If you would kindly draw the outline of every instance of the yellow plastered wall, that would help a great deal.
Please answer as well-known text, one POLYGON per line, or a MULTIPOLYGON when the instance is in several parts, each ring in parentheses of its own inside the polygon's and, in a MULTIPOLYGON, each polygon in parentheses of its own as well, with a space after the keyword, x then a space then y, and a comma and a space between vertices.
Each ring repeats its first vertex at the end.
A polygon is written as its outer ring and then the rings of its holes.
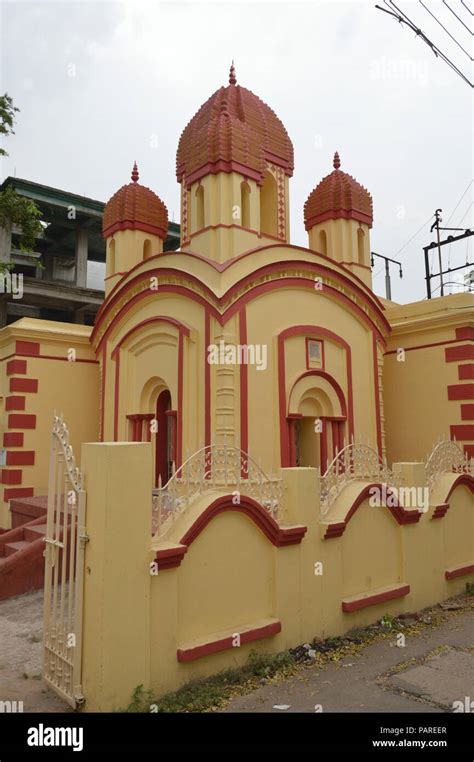
MULTIPOLYGON (((185 249, 205 256, 220 262, 224 262, 246 251, 272 242, 272 238, 261 231, 260 187, 255 180, 247 178, 236 172, 226 173, 220 172, 216 174, 211 174, 192 184, 188 191, 190 230, 188 234, 189 241, 185 245, 185 249), (242 214, 242 183, 246 183, 251 190, 248 196, 249 210, 249 220, 244 220, 242 214)), ((285 241, 289 238, 288 207, 288 195, 289 191, 288 178, 285 178, 284 187, 286 216, 285 217, 285 241)), ((276 230, 273 237, 278 237, 276 230)), ((278 211, 275 206, 276 216, 278 211)))
POLYGON ((470 400, 448 400, 448 386, 469 382, 459 380, 458 366, 466 361, 446 362, 445 352, 446 348, 468 344, 468 341, 457 341, 456 329, 471 325, 470 311, 474 305, 474 294, 456 294, 407 305, 393 306, 385 311, 392 328, 384 360, 384 372, 383 381, 387 452, 388 462, 403 460, 425 460, 430 453, 436 440, 450 438, 450 426, 469 423, 461 419, 461 404, 470 400))
POLYGON ((47 495, 47 490, 52 423, 54 413, 63 415, 70 432, 70 442, 75 452, 79 454, 82 441, 98 439, 99 379, 99 368, 89 342, 91 327, 24 318, 0 331, 0 350, 4 359, 0 362, 1 385, 3 398, 1 430, 1 438, 8 431, 24 433, 23 447, 7 447, 8 452, 34 452, 34 465, 23 465, 6 467, 21 470, 21 484, 3 485, 0 506, 0 527, 8 528, 10 524, 9 503, 4 499, 5 489, 33 488, 34 495, 47 495), (10 378, 38 380, 38 392, 9 392, 10 378), (9 418, 13 414, 35 416, 35 428, 9 427, 9 418), (7 377, 7 364, 10 359, 26 360, 26 373, 7 377), (25 397, 25 409, 6 412, 5 407, 6 396, 25 397), (34 354, 16 353, 16 342, 29 342, 35 345, 34 354))
MULTIPOLYGON (((125 708, 135 687, 143 683, 156 697, 189 681, 246 663, 252 650, 273 654, 319 637, 335 636, 389 615, 420 609, 460 592, 473 573, 448 581, 444 579, 447 568, 473 562, 473 546, 460 541, 463 535, 473 537, 474 498, 470 490, 460 484, 450 496, 451 525, 443 518, 433 520, 434 502, 416 524, 398 525, 387 507, 372 507, 366 497, 351 516, 342 537, 323 539, 329 527, 347 515, 364 485, 353 483, 321 520, 319 516, 319 480, 315 469, 284 469, 288 515, 286 525, 307 527, 301 543, 277 548, 249 516, 237 511, 229 493, 225 509, 203 524, 178 565, 147 574, 151 551, 187 550, 180 542, 213 502, 225 493, 214 492, 194 500, 161 538, 150 541, 148 518, 151 504, 142 485, 150 482, 150 445, 101 445, 85 461, 89 508, 93 524, 87 523, 91 540, 86 547, 86 568, 99 564, 102 571, 86 596, 84 649, 86 710, 125 708), (177 660, 177 652, 237 636, 242 630, 280 621, 281 632, 185 662, 177 660), (346 613, 341 609, 343 600, 361 599, 402 585, 410 585, 409 594, 346 613), (126 595, 120 604, 100 610, 103 595, 113 581, 117 562, 125 580, 130 569, 126 595), (128 483, 140 483, 140 500, 133 496, 133 512, 140 520, 129 522, 130 488, 122 493, 113 481, 116 468, 126 469, 128 483), (133 621, 135 626, 126 625, 112 656, 104 633, 111 633, 133 621), (109 683, 94 670, 106 649, 109 683), (138 649, 141 663, 134 666, 138 649)), ((456 476, 446 474, 438 491, 441 495, 452 489, 456 476)), ((408 473, 412 464, 404 465, 402 471, 408 473)))
POLYGON ((372 274, 370 268, 371 251, 370 246, 370 230, 368 224, 350 219, 329 219, 314 225, 308 232, 310 249, 321 253, 338 262, 342 262, 371 289, 372 286, 372 274))

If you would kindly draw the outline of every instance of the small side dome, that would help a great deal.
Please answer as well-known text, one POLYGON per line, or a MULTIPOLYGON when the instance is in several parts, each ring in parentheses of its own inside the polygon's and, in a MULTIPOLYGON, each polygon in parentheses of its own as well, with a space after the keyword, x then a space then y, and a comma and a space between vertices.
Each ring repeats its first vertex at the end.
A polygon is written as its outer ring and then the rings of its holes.
POLYGON ((167 236, 168 226, 168 214, 166 206, 152 190, 138 183, 139 175, 137 166, 135 161, 131 177, 132 182, 121 187, 110 199, 105 206, 103 218, 103 237, 107 238, 117 231, 126 229, 139 230, 156 235, 165 240, 167 236))
POLYGON ((373 209, 372 198, 369 192, 350 175, 340 170, 340 160, 339 155, 336 151, 333 162, 334 170, 322 180, 309 196, 304 207, 304 218, 306 231, 310 230, 314 225, 329 219, 336 219, 340 218, 357 220, 366 224, 371 228, 373 221, 373 209))

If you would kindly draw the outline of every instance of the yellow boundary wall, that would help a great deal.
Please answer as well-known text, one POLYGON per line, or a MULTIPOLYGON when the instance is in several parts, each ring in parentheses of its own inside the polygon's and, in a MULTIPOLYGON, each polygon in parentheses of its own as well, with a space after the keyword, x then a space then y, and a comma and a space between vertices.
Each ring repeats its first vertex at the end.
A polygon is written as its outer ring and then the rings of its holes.
MULTIPOLYGON (((151 499, 152 477, 151 448, 148 443, 93 443, 82 445, 82 464, 87 490, 87 530, 90 540, 86 546, 84 604, 83 681, 86 711, 108 711, 127 707, 135 688, 141 684, 158 696, 191 680, 245 664, 252 649, 273 654, 313 639, 338 635, 381 618, 431 605, 462 591, 467 581, 474 581, 474 478, 443 473, 432 492, 427 512, 398 507, 372 506, 367 484, 356 482, 346 488, 322 520, 320 516, 318 475, 315 469, 283 469, 289 526, 278 527, 258 504, 242 495, 240 505, 234 505, 231 494, 209 492, 190 505, 161 540, 151 539, 151 499)), ((424 464, 396 464, 407 486, 423 486, 424 464)))

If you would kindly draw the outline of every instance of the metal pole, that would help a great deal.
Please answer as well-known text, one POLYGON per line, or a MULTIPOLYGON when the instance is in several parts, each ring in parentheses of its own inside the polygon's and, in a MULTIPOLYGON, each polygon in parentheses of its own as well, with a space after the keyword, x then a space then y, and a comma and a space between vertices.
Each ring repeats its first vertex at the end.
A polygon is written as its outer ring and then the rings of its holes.
POLYGON ((437 233, 438 253, 439 262, 440 280, 440 295, 443 296, 444 294, 444 286, 442 268, 442 261, 440 239, 440 232, 439 225, 440 221, 442 221, 440 217, 441 209, 437 209, 435 212, 436 217, 436 221, 435 225, 437 233))
POLYGON ((425 271, 425 275, 427 294, 427 298, 431 300, 431 280, 429 264, 429 260, 428 247, 424 247, 425 271))
POLYGON ((385 278, 386 296, 387 300, 391 300, 391 283, 390 279, 389 262, 387 258, 385 261, 385 278))

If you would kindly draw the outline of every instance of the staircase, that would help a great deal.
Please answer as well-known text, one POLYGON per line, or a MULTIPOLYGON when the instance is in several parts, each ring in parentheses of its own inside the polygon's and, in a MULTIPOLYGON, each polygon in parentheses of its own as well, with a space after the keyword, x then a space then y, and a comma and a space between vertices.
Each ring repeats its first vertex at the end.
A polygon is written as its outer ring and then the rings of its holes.
POLYGON ((47 497, 36 497, 11 501, 12 524, 13 528, 0 534, 0 600, 42 588, 44 583, 44 539, 46 532, 46 515, 47 497))

